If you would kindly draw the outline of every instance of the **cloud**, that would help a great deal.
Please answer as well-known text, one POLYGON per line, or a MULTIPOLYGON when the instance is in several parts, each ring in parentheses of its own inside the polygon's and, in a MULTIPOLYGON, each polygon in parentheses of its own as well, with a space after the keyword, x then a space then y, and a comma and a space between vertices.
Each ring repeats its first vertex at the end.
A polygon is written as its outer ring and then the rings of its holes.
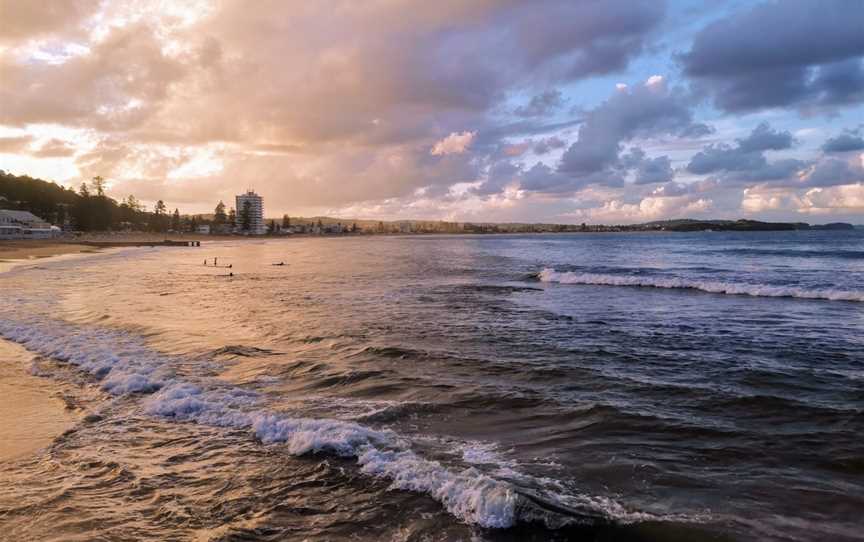
POLYGON ((856 132, 848 132, 829 139, 822 145, 822 150, 827 153, 838 153, 864 150, 864 137, 862 137, 856 132))
POLYGON ((27 148, 34 139, 34 137, 30 135, 21 135, 23 136, 0 137, 0 153, 15 153, 20 152, 27 148))
POLYGON ((741 205, 742 211, 751 214, 759 214, 789 212, 813 215, 843 215, 852 219, 856 217, 860 220, 861 213, 864 213, 864 183, 851 183, 842 185, 826 187, 816 187, 803 190, 785 187, 758 187, 745 189, 741 205))
POLYGON ((848 160, 844 160, 836 158, 830 157, 816 163, 806 174, 803 178, 803 185, 813 187, 823 187, 850 184, 864 182, 864 167, 858 157, 848 160))
POLYGON ((55 34, 78 27, 82 21, 94 13, 99 4, 99 0, 65 0, 61 1, 45 0, 0 0, 0 13, 4 22, 0 27, 0 43, 13 43, 34 38, 51 33, 55 34))
POLYGON ((690 196, 647 196, 634 203, 628 203, 619 199, 614 199, 604 202, 601 206, 578 210, 573 213, 574 218, 595 222, 608 223, 634 223, 650 221, 670 217, 690 217, 702 215, 712 209, 712 200, 690 196))
POLYGON ((166 3, 159 0, 0 2, 5 23, 0 26, 0 143, 3 168, 65 180, 105 175, 112 195, 168 200, 183 210, 205 211, 251 184, 265 196, 268 212, 314 214, 343 209, 432 217, 437 213, 478 218, 565 220, 576 209, 588 216, 638 221, 650 216, 739 210, 744 186, 767 183, 794 192, 801 202, 806 190, 856 183, 858 132, 848 132, 825 142, 823 157, 803 135, 800 149, 789 132, 763 125, 739 140, 723 137, 734 118, 718 118, 720 133, 705 144, 713 129, 700 121, 715 114, 702 106, 707 95, 726 111, 750 111, 768 103, 800 108, 825 108, 858 102, 863 78, 856 38, 849 32, 861 10, 840 21, 832 14, 841 1, 828 3, 824 13, 799 0, 761 6, 708 8, 721 19, 699 32, 680 62, 688 79, 673 81, 659 75, 618 87, 604 97, 599 89, 624 76, 635 58, 644 66, 663 66, 676 37, 659 35, 667 27, 665 2, 620 0, 479 1, 326 3, 259 0, 253 9, 239 0, 166 3), (738 47, 738 23, 747 47, 738 47), (757 14, 773 24, 758 26, 757 14))
POLYGON ((567 146, 566 142, 557 136, 551 136, 551 137, 540 139, 533 147, 533 152, 538 155, 542 155, 551 152, 551 151, 563 148, 567 146))
POLYGON ((578 138, 566 151, 559 166, 559 171, 578 179, 602 173, 618 166, 623 143, 638 137, 658 137, 663 135, 684 136, 698 129, 692 113, 693 99, 680 88, 669 88, 661 77, 655 75, 642 85, 636 85, 617 90, 611 97, 596 108, 585 113, 585 122, 579 127, 578 138))
POLYGON ((745 138, 736 140, 736 145, 723 144, 710 144, 692 156, 686 168, 691 173, 700 175, 715 174, 725 183, 749 183, 788 180, 809 165, 808 162, 796 159, 781 159, 769 163, 764 152, 789 149, 796 142, 790 132, 773 130, 768 124, 762 122, 745 138))
POLYGON ((713 97, 717 106, 730 113, 773 107, 822 107, 864 102, 864 31, 864 11, 857 0, 827 0, 820 2, 805 0, 766 1, 747 11, 735 12, 707 26, 696 35, 689 51, 680 57, 686 74, 695 80, 702 92, 713 97))
POLYGON ((565 101, 560 91, 556 90, 549 90, 532 97, 528 104, 518 107, 514 110, 514 114, 521 117, 535 117, 544 116, 552 113, 563 105, 565 101))
POLYGON ((169 98, 168 89, 185 74, 182 61, 166 54, 152 27, 145 24, 138 24, 111 31, 102 41, 95 43, 88 54, 74 57, 60 64, 32 62, 19 62, 9 55, 0 55, 0 100, 4 105, 0 110, 0 123, 17 126, 35 123, 54 123, 108 130, 127 130, 143 123, 160 109, 163 102, 169 98))
POLYGON ((635 184, 647 184, 662 183, 671 181, 674 175, 671 165, 670 159, 666 156, 662 156, 652 159, 645 159, 637 166, 635 184))
POLYGON ((429 154, 436 155, 461 154, 467 152, 477 133, 465 131, 460 133, 453 132, 443 139, 435 143, 429 154))
POLYGON ((77 150, 66 142, 55 138, 44 143, 35 151, 32 154, 37 157, 47 158, 66 157, 74 155, 77 150))
POLYGON ((801 205, 799 212, 814 214, 820 214, 857 213, 860 221, 861 213, 864 213, 864 184, 858 183, 826 188, 814 188, 807 191, 801 200, 801 205))

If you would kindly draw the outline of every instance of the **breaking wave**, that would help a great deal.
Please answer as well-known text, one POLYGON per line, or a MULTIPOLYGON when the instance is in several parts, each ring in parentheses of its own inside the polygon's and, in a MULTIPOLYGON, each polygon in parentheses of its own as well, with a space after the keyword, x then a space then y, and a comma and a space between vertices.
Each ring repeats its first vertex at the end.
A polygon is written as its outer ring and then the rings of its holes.
POLYGON ((864 302, 864 291, 810 288, 761 284, 753 284, 691 279, 637 276, 614 275, 580 272, 560 272, 550 268, 545 268, 537 276, 540 281, 552 283, 617 286, 643 287, 673 289, 688 289, 720 294, 743 295, 758 297, 783 297, 840 301, 864 302))
POLYGON ((180 376, 175 372, 177 360, 149 349, 141 339, 117 330, 85 328, 31 316, 21 322, 0 318, 0 337, 21 344, 32 352, 75 366, 92 377, 106 393, 116 397, 141 397, 141 408, 146 415, 182 422, 245 430, 264 445, 278 445, 290 455, 326 454, 355 459, 362 474, 389 480, 391 488, 428 494, 443 505, 449 513, 466 523, 488 528, 507 528, 522 522, 544 522, 550 529, 575 524, 624 524, 648 521, 702 521, 701 517, 661 515, 629 510, 609 498, 577 494, 545 488, 540 480, 522 473, 516 478, 527 482, 525 486, 485 473, 467 461, 468 465, 447 465, 423 457, 412 449, 412 441, 386 429, 377 429, 351 421, 294 417, 286 413, 267 409, 261 394, 214 380, 180 376))

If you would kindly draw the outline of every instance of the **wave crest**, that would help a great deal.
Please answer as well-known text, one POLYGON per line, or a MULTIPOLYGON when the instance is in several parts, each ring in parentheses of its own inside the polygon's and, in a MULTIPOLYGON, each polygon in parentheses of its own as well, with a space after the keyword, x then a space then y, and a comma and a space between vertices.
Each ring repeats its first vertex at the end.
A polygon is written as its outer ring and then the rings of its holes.
POLYGON ((820 299, 838 301, 864 302, 864 291, 828 289, 814 289, 795 286, 784 286, 713 281, 707 281, 678 278, 615 275, 579 272, 560 272, 550 268, 545 268, 537 275, 540 281, 550 283, 642 287, 670 289, 687 289, 719 294, 742 295, 757 297, 785 297, 807 299, 820 299))

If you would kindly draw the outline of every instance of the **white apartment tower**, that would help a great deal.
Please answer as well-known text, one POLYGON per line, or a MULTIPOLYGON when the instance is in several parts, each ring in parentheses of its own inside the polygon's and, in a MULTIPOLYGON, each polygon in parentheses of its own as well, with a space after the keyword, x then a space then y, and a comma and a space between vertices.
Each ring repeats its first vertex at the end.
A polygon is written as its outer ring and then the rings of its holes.
POLYGON ((264 235, 266 232, 266 226, 264 221, 263 206, 263 202, 262 198, 250 189, 244 194, 236 196, 236 203, 237 231, 241 233, 247 233, 253 235, 264 235), (248 232, 243 229, 243 211, 248 202, 250 222, 248 232))

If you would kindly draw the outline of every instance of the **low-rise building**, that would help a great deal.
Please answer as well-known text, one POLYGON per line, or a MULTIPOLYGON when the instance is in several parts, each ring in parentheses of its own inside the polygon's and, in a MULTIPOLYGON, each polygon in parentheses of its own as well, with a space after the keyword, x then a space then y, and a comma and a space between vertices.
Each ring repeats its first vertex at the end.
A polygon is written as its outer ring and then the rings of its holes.
POLYGON ((47 222, 27 211, 9 210, 0 209, 0 238, 5 239, 16 239, 49 238, 59 236, 61 232, 60 228, 53 226, 47 222))

